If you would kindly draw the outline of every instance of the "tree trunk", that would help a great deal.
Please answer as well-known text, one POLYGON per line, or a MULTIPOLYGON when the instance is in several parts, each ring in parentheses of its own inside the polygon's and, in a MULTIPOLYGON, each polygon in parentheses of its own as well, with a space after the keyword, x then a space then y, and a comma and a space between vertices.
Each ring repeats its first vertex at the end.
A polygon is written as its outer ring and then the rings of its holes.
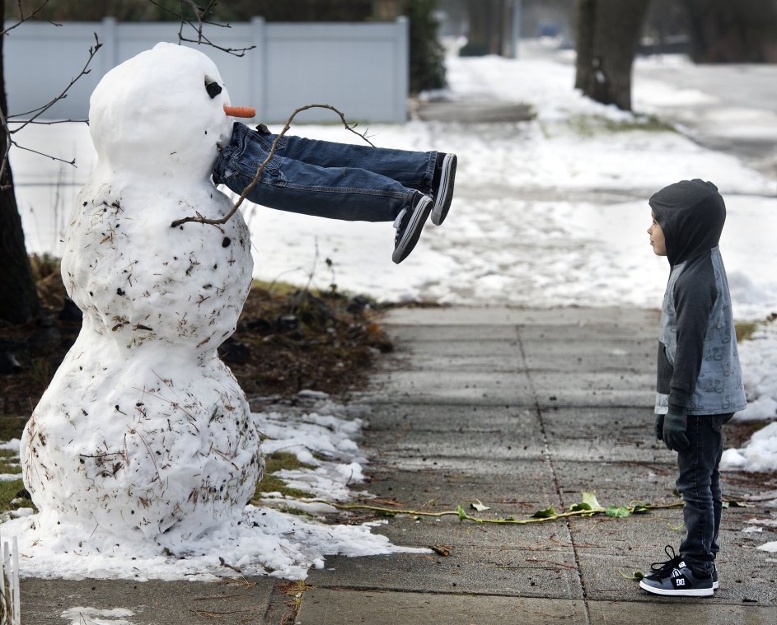
POLYGON ((777 58, 774 51, 777 44, 777 3, 760 0, 739 0, 733 3, 728 0, 683 0, 687 12, 691 45, 690 56, 695 63, 751 63, 774 62, 777 58))
POLYGON ((468 30, 467 43, 459 52, 460 56, 482 56, 492 54, 501 54, 502 43, 501 39, 502 31, 502 17, 504 13, 504 0, 467 0, 466 4, 469 26, 468 30))
POLYGON ((577 0, 576 13, 576 65, 575 88, 583 91, 588 81, 588 71, 592 65, 593 56, 594 34, 596 0, 577 0))
POLYGON ((614 104, 622 110, 631 110, 631 70, 638 45, 642 22, 650 0, 631 0, 627 3, 620 0, 577 0, 577 57, 575 86, 591 99, 604 104, 614 104))
MULTIPOLYGON (((0 128, 0 157, 5 161, 0 180, 0 320, 16 323, 24 323, 38 314, 40 308, 35 283, 25 245, 24 235, 16 201, 10 163, 5 156, 8 149, 8 137, 4 128, 0 128)), ((0 37, 0 109, 3 115, 3 119, 7 119, 7 101, 5 90, 3 56, 3 45, 4 37, 0 37)), ((4 4, 0 12, 0 24, 4 24, 5 10, 4 4)))

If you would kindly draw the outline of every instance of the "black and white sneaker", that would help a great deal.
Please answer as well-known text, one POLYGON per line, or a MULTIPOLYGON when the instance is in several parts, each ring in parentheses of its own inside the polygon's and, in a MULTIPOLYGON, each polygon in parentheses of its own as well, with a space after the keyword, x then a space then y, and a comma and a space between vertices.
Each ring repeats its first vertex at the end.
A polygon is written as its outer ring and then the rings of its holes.
POLYGON ((682 556, 676 554, 672 546, 668 544, 665 548, 665 552, 668 557, 668 561, 652 563, 651 566, 651 572, 643 576, 647 579, 658 580, 664 577, 680 564, 683 560, 682 556))
POLYGON ((431 215, 431 220, 433 224, 437 226, 441 225, 447 216, 451 205, 452 200, 457 164, 457 156, 452 153, 438 153, 434 176, 432 184, 432 195, 434 198, 434 205, 431 215))
POLYGON ((639 584, 642 589, 653 594, 665 596, 680 596, 701 597, 712 596, 714 592, 712 576, 698 576, 681 560, 669 570, 661 572, 657 570, 642 579, 639 584))
POLYGON ((393 224, 396 230, 395 241, 395 247, 392 257, 394 263, 399 264, 411 253, 417 243, 426 221, 432 209, 432 199, 418 192, 414 197, 412 206, 401 211, 393 224))
MULTIPOLYGON (((676 554, 672 546, 668 545, 664 549, 669 559, 663 562, 659 562, 651 564, 651 572, 643 576, 647 579, 654 580, 660 580, 668 574, 681 563, 683 562, 682 556, 676 554)), ((718 572, 714 561, 712 564, 712 589, 716 591, 719 587, 719 581, 718 572)))

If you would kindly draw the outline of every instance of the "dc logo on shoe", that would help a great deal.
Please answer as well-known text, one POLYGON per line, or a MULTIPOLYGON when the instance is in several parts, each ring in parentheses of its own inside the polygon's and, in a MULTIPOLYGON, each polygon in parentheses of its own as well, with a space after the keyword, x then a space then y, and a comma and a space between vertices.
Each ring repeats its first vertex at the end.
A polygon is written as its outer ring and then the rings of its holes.
POLYGON ((679 586, 685 586, 686 581, 684 578, 680 577, 675 579, 675 586, 681 587, 679 586))

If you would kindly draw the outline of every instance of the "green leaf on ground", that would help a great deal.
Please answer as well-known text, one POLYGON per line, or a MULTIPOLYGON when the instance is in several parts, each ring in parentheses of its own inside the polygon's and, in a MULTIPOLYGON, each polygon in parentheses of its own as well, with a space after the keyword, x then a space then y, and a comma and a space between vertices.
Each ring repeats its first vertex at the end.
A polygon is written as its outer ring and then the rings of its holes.
POLYGON ((532 515, 532 518, 549 518, 553 517, 558 514, 552 506, 546 509, 537 511, 532 515))
POLYGON ((603 511, 604 509, 598 501, 594 492, 582 492, 583 499, 583 503, 589 505, 591 510, 599 511, 603 511))
POLYGON ((579 512, 583 511, 600 512, 604 510, 598 501, 594 493, 588 492, 582 492, 582 502, 577 503, 572 505, 569 509, 572 512, 579 512))
POLYGON ((620 507, 612 506, 606 507, 605 513, 607 517, 616 518, 624 518, 630 516, 631 513, 628 508, 624 506, 620 507))

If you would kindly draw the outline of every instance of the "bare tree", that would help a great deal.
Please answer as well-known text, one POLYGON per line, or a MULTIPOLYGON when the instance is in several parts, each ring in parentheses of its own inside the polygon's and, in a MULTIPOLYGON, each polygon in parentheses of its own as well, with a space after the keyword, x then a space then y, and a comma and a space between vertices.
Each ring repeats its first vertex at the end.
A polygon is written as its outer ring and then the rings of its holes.
POLYGON ((468 39, 467 43, 460 51, 461 56, 480 56, 490 54, 501 54, 502 48, 502 22, 506 9, 505 0, 466 0, 465 4, 469 24, 468 39))
POLYGON ((620 0, 577 0, 576 49, 577 53, 575 86, 591 99, 604 104, 614 104, 620 109, 631 110, 631 73, 633 62, 638 46, 642 23, 650 0, 631 0, 627 3, 620 0))
POLYGON ((687 12, 687 21, 691 44, 690 55, 696 63, 752 63, 777 62, 777 3, 773 0, 739 0, 735 3, 728 0, 681 0, 687 12))

